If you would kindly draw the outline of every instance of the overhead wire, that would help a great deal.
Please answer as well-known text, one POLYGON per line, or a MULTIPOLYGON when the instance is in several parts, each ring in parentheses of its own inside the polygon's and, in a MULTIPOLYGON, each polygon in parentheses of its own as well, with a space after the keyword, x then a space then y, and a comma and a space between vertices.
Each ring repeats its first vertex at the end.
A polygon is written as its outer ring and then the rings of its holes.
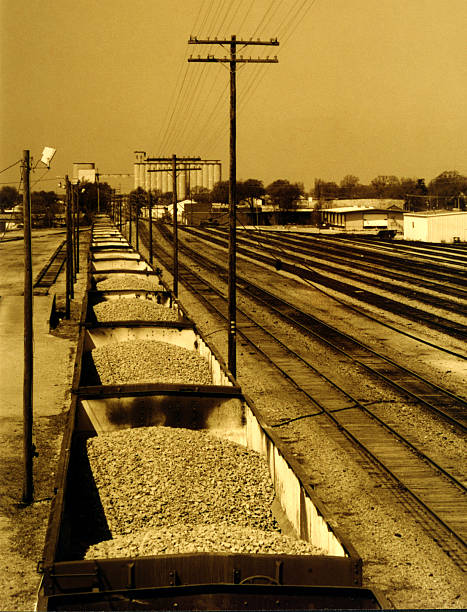
MULTIPOLYGON (((209 113, 209 105, 210 95, 213 91, 220 77, 213 71, 208 69, 203 62, 203 68, 198 73, 198 78, 191 83, 194 85, 194 93, 189 92, 191 88, 187 86, 187 97, 188 101, 182 111, 178 113, 181 117, 177 129, 173 131, 172 136, 173 140, 178 143, 181 136, 186 139, 187 128, 195 123, 193 115, 197 112, 195 118, 197 119, 202 112, 209 113), (209 80, 212 81, 209 87, 209 80)), ((220 24, 217 31, 219 33, 232 8, 232 4, 229 2, 218 5, 217 10, 213 12, 211 20, 212 28, 216 22, 216 19, 221 18, 220 24)), ((213 45, 208 45, 207 54, 210 54, 213 45)), ((193 69, 191 74, 197 74, 193 69)), ((214 110, 217 103, 215 103, 213 109, 214 110)))
MULTIPOLYGON (((251 39, 256 34, 261 27, 265 27, 274 17, 280 8, 280 4, 276 4, 276 0, 272 0, 256 27, 252 32, 251 39)), ((206 141, 206 144, 211 144, 215 139, 223 137, 224 133, 228 131, 228 122, 219 117, 220 121, 215 122, 215 130, 211 130, 213 135, 206 141), (217 123, 221 123, 218 127, 217 123)), ((253 84, 258 74, 263 66, 258 67, 258 63, 251 71, 252 75, 249 82, 253 84)), ((253 4, 250 4, 245 14, 241 23, 244 24, 251 11, 253 4)))
MULTIPOLYGON (((316 0, 302 0, 302 3, 294 13, 292 18, 288 22, 287 27, 281 30, 282 34, 285 38, 283 42, 280 40, 280 46, 276 55, 279 56, 281 52, 298 26, 302 21, 307 13, 312 7, 315 4, 316 0), (301 15, 300 13, 307 3, 309 3, 305 10, 301 15)), ((246 106, 255 90, 259 87, 266 74, 264 69, 261 75, 256 75, 255 79, 250 80, 246 89, 243 93, 241 104, 239 106, 239 115, 243 110, 245 106, 246 106)), ((295 5, 296 7, 300 4, 300 0, 297 0, 295 5)), ((289 11, 292 12, 293 8, 289 11)))
MULTIPOLYGON (((168 140, 170 139, 170 135, 175 114, 179 106, 185 86, 189 68, 187 61, 189 50, 187 45, 183 60, 181 64, 178 76, 173 89, 169 104, 168 105, 164 121, 161 124, 161 128, 158 139, 159 141, 159 152, 158 156, 162 156, 168 140), (183 77, 180 85, 180 78, 183 72, 183 77), (169 121, 166 120, 170 113, 169 121), (170 109, 172 109, 171 114, 170 109), (176 97, 174 102, 175 95, 176 97)), ((210 16, 213 5, 212 3, 208 3, 206 12, 204 16, 201 28, 203 28, 206 21, 210 16)), ((201 6, 195 21, 195 25, 200 18, 205 3, 203 1, 203 5, 201 6)))
MULTIPOLYGON (((177 104, 181 99, 182 101, 177 110, 177 117, 183 118, 175 123, 174 127, 167 129, 165 138, 161 148, 162 149, 172 143, 175 148, 179 148, 178 141, 180 133, 184 133, 185 127, 189 122, 192 115, 191 109, 195 107, 203 88, 202 86, 209 72, 204 63, 203 67, 196 80, 196 74, 194 70, 190 71, 190 78, 185 88, 185 92, 181 87, 177 100, 177 104)), ((215 23, 218 17, 222 12, 222 3, 219 3, 216 9, 212 11, 210 27, 215 23)), ((203 20, 203 24, 207 21, 213 5, 211 5, 208 12, 203 20)), ((184 61, 186 64, 186 74, 188 71, 188 64, 186 55, 184 61)), ((213 45, 209 45, 207 52, 209 54, 213 45)), ((173 119, 176 109, 174 109, 170 119, 173 119)), ((227 10, 225 14, 228 15, 229 6, 227 3, 227 10)))
MULTIPOLYGON (((226 114, 221 112, 222 103, 227 87, 220 88, 217 96, 220 71, 206 69, 206 62, 197 77, 187 77, 188 61, 182 83, 179 87, 177 99, 172 110, 161 147, 172 143, 176 143, 176 148, 182 149, 182 141, 189 151, 194 153, 193 146, 207 146, 219 141, 229 129, 226 114)), ((250 2, 245 6, 244 0, 237 2, 212 2, 208 4, 204 1, 198 12, 194 26, 199 28, 199 32, 194 33, 199 37, 211 38, 214 31, 219 38, 223 28, 230 28, 232 24, 239 23, 241 31, 251 14, 254 2, 250 2)), ((310 8, 315 4, 316 0, 297 0, 287 6, 277 0, 272 0, 252 30, 251 39, 259 32, 273 27, 277 27, 277 38, 281 37, 279 51, 284 47, 310 8)), ((245 79, 241 77, 239 81, 243 89, 238 107, 239 115, 243 111, 267 73, 265 64, 255 64, 245 79)), ((263 58, 269 49, 258 47, 258 55, 263 58)), ((210 54, 213 45, 206 45, 203 50, 210 54)))
POLYGON ((18 160, 12 164, 0 171, 0 174, 19 164, 22 160, 20 160, 22 159, 18 160))

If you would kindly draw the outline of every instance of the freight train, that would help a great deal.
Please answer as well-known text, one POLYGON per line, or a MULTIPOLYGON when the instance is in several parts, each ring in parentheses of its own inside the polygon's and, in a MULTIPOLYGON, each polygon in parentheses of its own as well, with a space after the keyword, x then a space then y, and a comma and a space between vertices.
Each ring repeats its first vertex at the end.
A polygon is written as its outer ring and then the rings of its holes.
POLYGON ((205 339, 154 267, 135 251, 106 216, 99 216, 93 226, 88 265, 87 293, 83 302, 69 416, 64 435, 41 569, 42 576, 37 605, 38 610, 190 609, 197 610, 356 608, 379 609, 386 606, 382 595, 362 587, 362 560, 346 537, 330 525, 326 513, 303 472, 243 393, 215 348, 205 339))

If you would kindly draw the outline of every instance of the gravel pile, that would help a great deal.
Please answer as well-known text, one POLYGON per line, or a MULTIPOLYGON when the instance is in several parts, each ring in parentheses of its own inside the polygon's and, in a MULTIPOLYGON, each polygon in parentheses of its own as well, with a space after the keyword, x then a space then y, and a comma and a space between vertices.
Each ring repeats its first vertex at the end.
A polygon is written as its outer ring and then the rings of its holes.
POLYGON ((92 350, 92 357, 102 384, 124 384, 144 382, 178 383, 208 385, 212 384, 212 378, 207 361, 196 352, 170 343, 151 340, 132 340, 127 342, 111 343, 92 350))
POLYGON ((122 430, 98 436, 88 441, 88 455, 91 468, 113 540, 99 543, 88 551, 87 558, 160 554, 195 551, 218 551, 262 553, 304 554, 317 553, 316 549, 305 543, 281 535, 271 511, 274 491, 265 460, 258 454, 230 441, 216 438, 204 431, 195 431, 179 428, 149 427, 122 430))
POLYGON ((145 290, 154 291, 156 284, 156 277, 150 278, 144 275, 134 274, 125 274, 114 277, 110 277, 97 283, 97 289, 101 291, 112 290, 145 290))
POLYGON ((148 427, 121 430, 92 438, 88 442, 88 454, 91 467, 112 536, 120 535, 155 527, 169 527, 180 523, 207 524, 226 522, 241 526, 272 531, 277 528, 270 509, 274 496, 274 490, 265 461, 259 454, 233 442, 213 437, 203 430, 196 431, 180 428, 148 427))
POLYGON ((176 321, 180 318, 176 310, 158 304, 151 300, 132 298, 120 298, 122 299, 104 301, 95 305, 93 309, 98 322, 117 321, 136 321, 140 320, 145 321, 176 321))
POLYGON ((225 522, 208 525, 179 524, 169 527, 149 529, 139 532, 137 538, 133 535, 117 536, 113 539, 102 542, 90 547, 86 554, 86 559, 149 556, 164 554, 179 554, 199 552, 215 553, 262 554, 322 554, 321 550, 302 540, 297 540, 276 532, 268 532, 257 529, 246 527, 235 526, 225 522))

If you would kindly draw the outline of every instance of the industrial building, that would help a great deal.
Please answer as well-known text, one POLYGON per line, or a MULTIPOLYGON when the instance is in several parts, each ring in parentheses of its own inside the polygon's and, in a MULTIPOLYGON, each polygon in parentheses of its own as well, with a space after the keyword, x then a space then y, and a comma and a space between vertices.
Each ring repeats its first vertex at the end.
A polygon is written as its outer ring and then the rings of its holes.
POLYGON ((404 239, 411 240, 438 243, 444 243, 467 242, 467 212, 463 211, 425 211, 421 212, 407 212, 404 216, 404 239))
POLYGON ((380 208, 356 206, 352 206, 321 209, 319 211, 321 225, 338 228, 347 231, 358 231, 375 229, 378 230, 395 230, 399 232, 403 232, 403 211, 401 207, 395 205, 388 208, 380 208))
MULTIPOLYGON (((202 187, 211 190, 217 182, 222 181, 222 163, 218 160, 199 160, 201 161, 191 162, 189 167, 196 167, 196 169, 184 169, 179 166, 177 173, 177 195, 179 200, 183 200, 189 196, 195 187, 202 187)), ((136 158, 134 165, 134 189, 140 187, 148 191, 158 190, 163 193, 172 192, 172 166, 171 162, 158 162, 148 161, 149 157, 145 152, 135 152, 136 158)), ((177 166, 183 162, 183 158, 177 159, 177 166)))

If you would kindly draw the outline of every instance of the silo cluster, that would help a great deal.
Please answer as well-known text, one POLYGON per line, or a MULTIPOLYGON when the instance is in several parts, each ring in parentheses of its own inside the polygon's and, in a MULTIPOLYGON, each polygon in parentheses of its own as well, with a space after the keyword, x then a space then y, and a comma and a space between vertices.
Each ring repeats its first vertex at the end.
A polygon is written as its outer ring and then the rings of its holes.
MULTIPOLYGON (((221 180, 222 175, 221 164, 220 160, 204 160, 187 162, 183 163, 183 157, 177 160, 177 192, 178 200, 183 200, 189 198, 190 194, 195 187, 202 187, 211 190, 215 184, 221 180)), ((136 152, 136 159, 134 165, 134 189, 140 187, 148 191, 158 190, 163 193, 172 192, 172 163, 168 161, 158 162, 148 161, 145 152, 136 152)))

